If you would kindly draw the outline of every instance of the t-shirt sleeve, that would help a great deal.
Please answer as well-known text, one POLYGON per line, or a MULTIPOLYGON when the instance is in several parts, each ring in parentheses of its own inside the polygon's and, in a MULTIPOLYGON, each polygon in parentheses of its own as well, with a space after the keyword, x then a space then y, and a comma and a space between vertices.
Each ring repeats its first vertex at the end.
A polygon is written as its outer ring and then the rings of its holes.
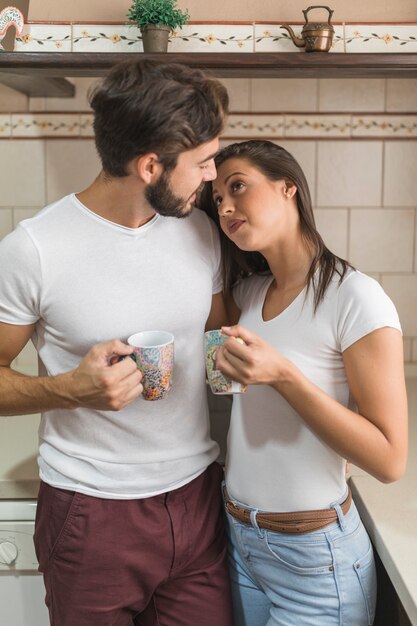
POLYGON ((219 234, 217 230, 216 226, 212 220, 207 217, 209 224, 211 235, 213 250, 212 260, 213 266, 213 280, 212 293, 216 294, 222 291, 223 287, 222 265, 221 260, 221 250, 219 234))
POLYGON ((16 230, 5 237, 0 243, 0 322, 18 325, 27 325, 35 323, 40 317, 39 311, 41 276, 39 257, 37 250, 33 242, 23 227, 18 226, 16 230))
POLYGON ((338 336, 342 352, 354 343, 371 332, 380 328, 387 327, 397 328, 401 333, 401 326, 397 311, 394 304, 377 281, 359 272, 352 272, 342 283, 339 289, 338 300, 338 329, 338 336))

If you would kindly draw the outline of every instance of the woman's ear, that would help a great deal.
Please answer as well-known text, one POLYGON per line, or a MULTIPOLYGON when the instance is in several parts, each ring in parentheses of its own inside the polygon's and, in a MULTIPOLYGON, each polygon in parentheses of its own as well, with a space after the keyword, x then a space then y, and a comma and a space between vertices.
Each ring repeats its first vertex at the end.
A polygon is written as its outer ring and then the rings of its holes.
POLYGON ((156 153, 149 153, 142 155, 137 158, 135 167, 137 175, 138 175, 141 181, 148 185, 156 182, 163 170, 163 167, 156 153))
POLYGON ((283 182, 285 182, 283 190, 284 195, 287 199, 291 199, 296 194, 297 190, 297 188, 295 184, 290 180, 286 180, 283 182))

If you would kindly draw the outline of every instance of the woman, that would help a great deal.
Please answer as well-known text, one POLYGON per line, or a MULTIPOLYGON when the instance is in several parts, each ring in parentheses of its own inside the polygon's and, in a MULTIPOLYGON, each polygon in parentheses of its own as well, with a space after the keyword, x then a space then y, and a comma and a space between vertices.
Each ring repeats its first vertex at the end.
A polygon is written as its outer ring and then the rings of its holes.
POLYGON ((234 398, 228 445, 225 496, 230 535, 230 559, 237 626, 334 626, 342 624, 360 626, 374 623, 376 584, 372 547, 349 492, 345 478, 346 458, 384 483, 397 480, 405 470, 407 451, 407 404, 404 378, 401 330, 396 309, 379 284, 327 250, 315 226, 308 186, 300 166, 286 150, 268 141, 249 141, 225 147, 216 158, 217 179, 205 186, 200 203, 218 224, 222 238, 225 287, 232 291, 231 308, 233 323, 240 323, 223 330, 230 337, 216 356, 217 367, 227 376, 249 386, 248 391, 234 398))

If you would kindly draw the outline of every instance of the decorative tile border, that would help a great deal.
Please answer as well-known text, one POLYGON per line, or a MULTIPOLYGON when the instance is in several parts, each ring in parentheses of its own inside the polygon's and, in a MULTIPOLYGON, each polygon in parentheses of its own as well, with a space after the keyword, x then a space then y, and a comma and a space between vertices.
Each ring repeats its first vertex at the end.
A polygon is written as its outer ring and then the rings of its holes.
POLYGON ((38 138, 43 137, 79 137, 80 131, 79 115, 67 114, 52 115, 47 112, 42 114, 12 114, 12 137, 22 137, 29 138, 34 137, 38 138))
POLYGON ((345 138, 351 136, 351 116, 342 114, 338 115, 330 115, 326 114, 320 115, 310 115, 293 115, 285 117, 285 137, 318 137, 316 138, 329 137, 345 138))
POLYGON ((167 52, 254 52, 254 38, 253 25, 192 25, 188 24, 177 30, 172 34, 167 52))
POLYGON ((73 25, 73 52, 143 52, 142 38, 138 29, 134 26, 108 25, 73 25))
POLYGON ((0 138, 4 138, 12 136, 11 135, 11 115, 8 115, 0 114, 0 138))
MULTIPOLYGON (((315 139, 337 138, 342 139, 360 138, 375 139, 400 139, 404 140, 417 138, 417 114, 402 115, 394 114, 366 114, 362 115, 342 113, 317 114, 309 113, 303 114, 281 113, 231 113, 222 139, 262 138, 315 139)), ((37 138, 50 137, 73 138, 93 138, 93 113, 61 113, 49 112, 42 113, 0 114, 0 138, 37 138)))
POLYGON ((388 53, 417 52, 417 25, 400 26, 394 25, 345 25, 345 38, 346 52, 388 53))
POLYGON ((72 29, 71 25, 38 24, 25 24, 22 34, 17 36, 15 40, 15 51, 22 52, 72 52, 72 29))
MULTIPOLYGON (((25 25, 23 34, 16 37, 15 51, 70 52, 143 52, 141 33, 136 26, 127 24, 30 23, 25 25)), ((301 52, 299 48, 294 45, 288 33, 282 29, 279 23, 265 24, 255 22, 251 24, 241 24, 202 23, 188 24, 171 35, 168 52, 301 52)), ((417 52, 417 24, 334 24, 335 34, 331 53, 358 52, 417 52)), ((303 24, 292 25, 295 34, 299 37, 303 24)))
MULTIPOLYGON (((300 52, 301 48, 296 47, 287 31, 283 30, 280 25, 262 24, 254 24, 255 35, 255 52, 300 52)), ((331 52, 344 53, 344 29, 343 25, 334 25, 335 34, 332 45, 331 52)), ((302 25, 291 25, 295 35, 299 37, 302 29, 302 25)))
POLYGON ((363 136, 370 137, 374 136, 379 138, 382 134, 385 137, 396 137, 400 138, 409 137, 417 137, 417 115, 408 116, 396 115, 383 115, 381 116, 352 116, 351 127, 352 133, 352 137, 359 137, 363 136))
POLYGON ((268 114, 270 115, 231 114, 228 119, 227 125, 223 135, 225 137, 249 137, 253 136, 262 137, 283 137, 284 133, 284 117, 280 115, 268 114))

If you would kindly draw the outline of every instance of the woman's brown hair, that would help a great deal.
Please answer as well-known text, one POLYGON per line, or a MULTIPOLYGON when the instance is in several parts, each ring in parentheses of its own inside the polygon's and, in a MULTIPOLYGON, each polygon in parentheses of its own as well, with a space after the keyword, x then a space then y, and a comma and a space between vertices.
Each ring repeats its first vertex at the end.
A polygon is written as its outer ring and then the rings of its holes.
MULTIPOLYGON (((313 257, 307 276, 307 290, 313 287, 314 297, 314 310, 316 311, 334 274, 338 274, 341 282, 351 264, 335 255, 327 248, 316 227, 308 184, 301 167, 291 154, 280 146, 269 141, 251 140, 230 145, 221 150, 215 159, 216 168, 230 158, 243 158, 264 174, 268 179, 276 181, 285 179, 290 181, 297 187, 296 198, 302 236, 313 251, 313 257), (316 276, 316 269, 320 270, 316 276)), ((225 292, 229 292, 237 281, 251 274, 270 271, 267 261, 260 252, 248 252, 240 250, 221 230, 217 208, 214 202, 212 192, 212 182, 207 182, 203 190, 200 199, 200 208, 214 220, 219 229, 221 242, 224 285, 225 292)))

